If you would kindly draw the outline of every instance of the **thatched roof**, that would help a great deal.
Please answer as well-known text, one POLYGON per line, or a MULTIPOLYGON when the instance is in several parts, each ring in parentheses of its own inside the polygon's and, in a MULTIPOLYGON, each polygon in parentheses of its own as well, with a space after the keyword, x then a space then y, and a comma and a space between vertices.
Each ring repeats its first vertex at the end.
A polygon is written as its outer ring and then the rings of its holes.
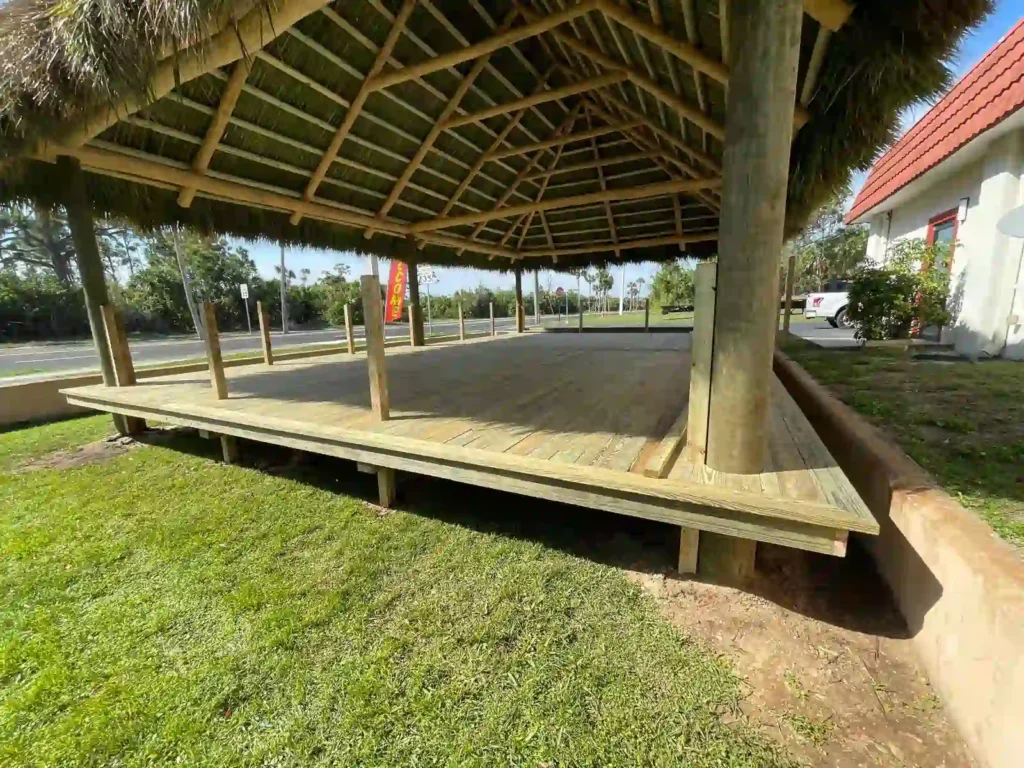
MULTIPOLYGON (((528 0, 519 14, 512 0, 370 0, 358 3, 316 0, 12 0, 0 5, 0 157, 5 162, 0 199, 58 202, 62 183, 52 157, 69 153, 81 158, 97 212, 153 227, 175 222, 247 238, 267 238, 295 245, 407 255, 415 237, 421 261, 505 269, 515 262, 542 266, 678 258, 680 245, 699 253, 714 250, 720 196, 713 180, 721 172, 728 70, 723 50, 722 0, 649 0, 622 4, 608 0, 528 0), (466 46, 483 45, 505 29, 535 31, 482 57, 457 56, 466 46), (533 25, 560 12, 565 22, 538 33, 533 25), (450 52, 461 60, 436 70, 430 63, 450 52), (539 102, 503 111, 534 93, 539 102), (347 124, 335 157, 329 148, 347 124)), ((843 0, 806 0, 796 117, 805 120, 793 143, 787 226, 792 233, 815 207, 892 140, 901 108, 944 90, 951 76, 944 63, 962 33, 990 10, 990 0, 860 0, 846 19, 843 0)))

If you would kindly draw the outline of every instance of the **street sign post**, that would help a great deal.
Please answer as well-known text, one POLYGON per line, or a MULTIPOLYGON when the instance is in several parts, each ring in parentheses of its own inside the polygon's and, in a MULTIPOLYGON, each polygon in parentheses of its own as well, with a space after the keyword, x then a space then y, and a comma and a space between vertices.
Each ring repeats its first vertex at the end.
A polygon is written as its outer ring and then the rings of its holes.
POLYGON ((428 265, 419 265, 417 269, 419 283, 426 286, 428 325, 428 335, 432 335, 432 319, 430 289, 430 285, 438 282, 439 279, 432 266, 428 265))
POLYGON ((240 294, 244 304, 246 313, 248 331, 251 335, 252 329, 248 302, 249 296, 249 287, 245 282, 240 285, 240 294))

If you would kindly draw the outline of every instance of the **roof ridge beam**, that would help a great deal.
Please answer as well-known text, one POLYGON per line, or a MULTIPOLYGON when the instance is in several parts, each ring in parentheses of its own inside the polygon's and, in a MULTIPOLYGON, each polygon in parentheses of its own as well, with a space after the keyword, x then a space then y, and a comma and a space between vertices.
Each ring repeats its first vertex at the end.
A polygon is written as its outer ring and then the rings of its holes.
MULTIPOLYGON (((327 173, 367 99, 374 90, 372 83, 385 66, 404 29, 405 24, 415 7, 418 0, 404 0, 383 46, 379 49, 373 65, 363 81, 358 92, 320 161, 301 197, 308 202, 314 199, 317 189, 327 173)), ((301 212, 295 211, 288 221, 296 226, 302 218, 301 212)))
POLYGON ((595 137, 621 131, 639 126, 640 122, 635 120, 624 123, 616 123, 575 134, 550 139, 543 141, 502 150, 494 151, 488 154, 486 159, 491 160, 532 152, 541 149, 556 148, 562 145, 584 140, 595 137))
POLYGON ((627 188, 570 196, 534 203, 528 203, 496 209, 490 211, 449 217, 441 217, 411 224, 409 228, 413 233, 418 234, 439 229, 484 222, 495 219, 512 217, 535 210, 540 211, 552 210, 592 202, 603 202, 607 200, 636 200, 669 195, 675 193, 689 193, 702 190, 719 188, 721 184, 721 177, 700 178, 673 180, 639 187, 627 188))
POLYGON ((370 85, 373 91, 379 90, 426 75, 493 52, 523 40, 543 33, 553 28, 596 9, 602 0, 581 0, 570 8, 486 39, 480 42, 417 64, 376 76, 370 85))
POLYGON ((534 180, 570 172, 610 166, 621 163, 632 162, 639 160, 652 159, 659 155, 655 152, 647 151, 613 157, 602 158, 598 160, 562 166, 550 170, 533 173, 527 176, 525 180, 534 180))
POLYGON ((530 249, 520 252, 523 258, 536 257, 555 257, 577 255, 605 251, 618 251, 649 247, 658 247, 668 245, 684 245, 695 242, 703 242, 714 241, 718 239, 717 229, 708 231, 688 233, 681 236, 676 235, 623 241, 616 243, 588 243, 582 246, 551 249, 530 249))

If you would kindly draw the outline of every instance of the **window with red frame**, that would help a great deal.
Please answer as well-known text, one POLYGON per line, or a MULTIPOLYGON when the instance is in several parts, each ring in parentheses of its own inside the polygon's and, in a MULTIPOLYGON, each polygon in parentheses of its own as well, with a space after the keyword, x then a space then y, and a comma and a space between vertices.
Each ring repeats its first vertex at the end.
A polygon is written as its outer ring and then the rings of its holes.
POLYGON ((928 246, 937 245, 944 246, 940 262, 936 266, 944 271, 948 272, 952 264, 957 235, 958 223, 958 209, 954 208, 939 214, 929 220, 926 241, 928 246))

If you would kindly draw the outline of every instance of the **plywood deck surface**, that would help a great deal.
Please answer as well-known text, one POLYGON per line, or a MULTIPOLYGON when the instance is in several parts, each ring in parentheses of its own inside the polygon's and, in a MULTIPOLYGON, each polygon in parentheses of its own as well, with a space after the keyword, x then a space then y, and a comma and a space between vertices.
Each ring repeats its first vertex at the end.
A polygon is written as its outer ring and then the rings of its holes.
MULTIPOLYGON (((689 373, 689 334, 528 334, 415 349, 388 349, 387 359, 392 419, 380 423, 371 414, 365 356, 341 354, 318 359, 227 369, 229 400, 215 401, 207 374, 195 373, 147 379, 133 388, 85 387, 67 391, 70 400, 86 406, 208 428, 246 437, 389 465, 539 496, 537 482, 557 485, 556 498, 669 521, 688 514, 711 515, 707 530, 730 528, 734 521, 716 518, 716 510, 729 509, 743 520, 789 530, 793 546, 801 546, 803 526, 818 526, 813 537, 845 541, 845 531, 877 532, 877 524, 780 383, 774 388, 770 464, 761 476, 730 476, 693 466, 667 449, 685 413, 689 373), (661 479, 644 476, 644 470, 670 456, 661 479), (647 496, 650 504, 668 508, 668 515, 645 513, 647 496), (494 483, 482 481, 489 472, 494 483)), ((828 549, 820 542, 804 548, 828 549)))

